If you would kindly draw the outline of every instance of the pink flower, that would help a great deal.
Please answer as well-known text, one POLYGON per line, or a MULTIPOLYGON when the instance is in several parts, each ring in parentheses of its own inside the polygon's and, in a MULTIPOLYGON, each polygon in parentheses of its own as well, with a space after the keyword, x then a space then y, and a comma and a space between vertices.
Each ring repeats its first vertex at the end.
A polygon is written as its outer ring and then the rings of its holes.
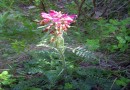
POLYGON ((50 10, 49 13, 43 13, 45 12, 41 13, 41 17, 44 19, 42 21, 46 24, 48 24, 50 21, 52 24, 46 28, 48 29, 58 31, 58 33, 61 33, 62 35, 63 31, 67 31, 67 30, 70 26, 70 24, 74 22, 74 20, 77 16, 78 15, 74 15, 62 14, 61 12, 53 11, 55 10, 50 10))

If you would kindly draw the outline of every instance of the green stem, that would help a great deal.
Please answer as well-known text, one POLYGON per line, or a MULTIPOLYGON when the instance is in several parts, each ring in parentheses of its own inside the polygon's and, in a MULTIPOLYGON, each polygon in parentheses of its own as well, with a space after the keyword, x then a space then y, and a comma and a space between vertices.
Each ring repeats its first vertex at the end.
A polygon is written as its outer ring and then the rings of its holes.
POLYGON ((65 49, 64 48, 64 38, 62 36, 58 36, 60 37, 57 37, 56 47, 60 56, 60 58, 62 61, 62 72, 61 70, 60 74, 66 71, 66 65, 64 53, 65 49))
MULTIPOLYGON (((60 58, 62 61, 62 67, 63 65, 62 70, 59 75, 64 72, 66 71, 66 65, 64 53, 65 49, 64 48, 64 43, 63 32, 60 33, 63 33, 57 36, 57 33, 56 36, 56 40, 55 44, 60 56, 60 58)), ((61 30, 61 29, 60 28, 60 30, 61 30)), ((59 32, 59 31, 58 30, 58 32, 59 32)))
POLYGON ((66 69, 66 65, 65 60, 64 52, 61 51, 61 49, 57 50, 59 51, 60 57, 62 61, 63 69, 65 70, 66 69))
POLYGON ((63 52, 60 50, 59 51, 59 52, 61 56, 63 67, 64 71, 66 68, 65 57, 63 52))
POLYGON ((63 67, 61 71, 58 75, 59 77, 63 72, 65 76, 66 70, 66 65, 65 60, 64 51, 63 53, 61 49, 58 49, 58 51, 60 55, 60 57, 62 61, 62 65, 63 67))

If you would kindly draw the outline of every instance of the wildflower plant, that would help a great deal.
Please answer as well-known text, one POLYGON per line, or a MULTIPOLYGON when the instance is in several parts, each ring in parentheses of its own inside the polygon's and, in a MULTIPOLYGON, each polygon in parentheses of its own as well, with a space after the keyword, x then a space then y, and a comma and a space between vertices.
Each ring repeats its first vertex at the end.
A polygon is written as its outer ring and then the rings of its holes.
POLYGON ((50 42, 54 44, 53 45, 56 49, 58 52, 60 56, 60 58, 62 61, 63 66, 62 73, 66 68, 66 66, 64 53, 65 49, 64 43, 64 39, 63 35, 65 31, 66 33, 69 27, 70 29, 70 24, 74 22, 76 20, 74 20, 77 16, 78 15, 73 15, 63 14, 62 12, 58 12, 53 10, 50 10, 49 13, 42 12, 41 15, 42 19, 43 18, 40 22, 41 28, 43 25, 44 29, 43 27, 43 32, 47 32, 51 37, 50 38, 50 42))

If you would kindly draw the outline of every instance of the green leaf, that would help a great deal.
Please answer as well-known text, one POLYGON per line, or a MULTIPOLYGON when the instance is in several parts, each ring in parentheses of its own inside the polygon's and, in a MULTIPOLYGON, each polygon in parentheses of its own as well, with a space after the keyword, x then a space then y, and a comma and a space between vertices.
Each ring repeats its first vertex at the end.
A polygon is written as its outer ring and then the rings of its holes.
POLYGON ((121 85, 122 86, 126 86, 128 82, 129 84, 130 80, 130 79, 123 77, 122 77, 118 80, 116 80, 116 84, 120 86, 121 85))
POLYGON ((118 80, 117 79, 116 84, 120 86, 121 84, 121 86, 125 86, 128 85, 124 82, 120 80, 118 80))
POLYGON ((72 87, 74 86, 70 83, 65 83, 65 87, 64 87, 66 90, 74 88, 72 87))
POLYGON ((130 36, 125 36, 125 38, 129 43, 130 41, 130 36))
POLYGON ((49 80, 51 82, 55 82, 56 79, 58 75, 58 72, 55 70, 49 70, 51 71, 46 71, 45 74, 49 80))
POLYGON ((118 39, 119 43, 125 44, 126 42, 126 40, 120 36, 115 37, 118 39))
POLYGON ((4 75, 8 75, 8 71, 4 71, 0 74, 4 75))
POLYGON ((109 32, 113 32, 117 30, 118 28, 115 26, 111 25, 109 28, 109 32))
POLYGON ((119 21, 112 19, 110 19, 109 22, 114 25, 118 25, 119 23, 119 21))
POLYGON ((95 50, 99 48, 100 47, 99 40, 100 39, 87 39, 87 43, 86 44, 90 50, 95 50))

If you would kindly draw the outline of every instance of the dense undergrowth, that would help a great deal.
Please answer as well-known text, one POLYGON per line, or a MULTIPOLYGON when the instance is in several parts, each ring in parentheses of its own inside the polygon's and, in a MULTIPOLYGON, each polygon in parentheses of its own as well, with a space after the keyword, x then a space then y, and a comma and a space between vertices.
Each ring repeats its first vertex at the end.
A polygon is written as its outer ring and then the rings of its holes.
POLYGON ((130 90, 130 27, 130 5, 127 3, 130 3, 128 0, 120 1, 114 0, 103 1, 97 0, 1 0, 0 3, 0 90, 130 90), (48 12, 50 10, 55 10, 65 12, 71 14, 77 14, 78 16, 76 21, 64 36, 65 38, 65 44, 66 48, 65 52, 66 68, 67 66, 66 73, 60 73, 62 70, 62 64, 60 59, 59 54, 54 47, 48 45, 51 43, 46 43, 48 39, 45 38, 46 34, 42 30, 38 28, 39 25, 38 20, 40 20, 40 13, 44 11, 44 12, 48 12))

